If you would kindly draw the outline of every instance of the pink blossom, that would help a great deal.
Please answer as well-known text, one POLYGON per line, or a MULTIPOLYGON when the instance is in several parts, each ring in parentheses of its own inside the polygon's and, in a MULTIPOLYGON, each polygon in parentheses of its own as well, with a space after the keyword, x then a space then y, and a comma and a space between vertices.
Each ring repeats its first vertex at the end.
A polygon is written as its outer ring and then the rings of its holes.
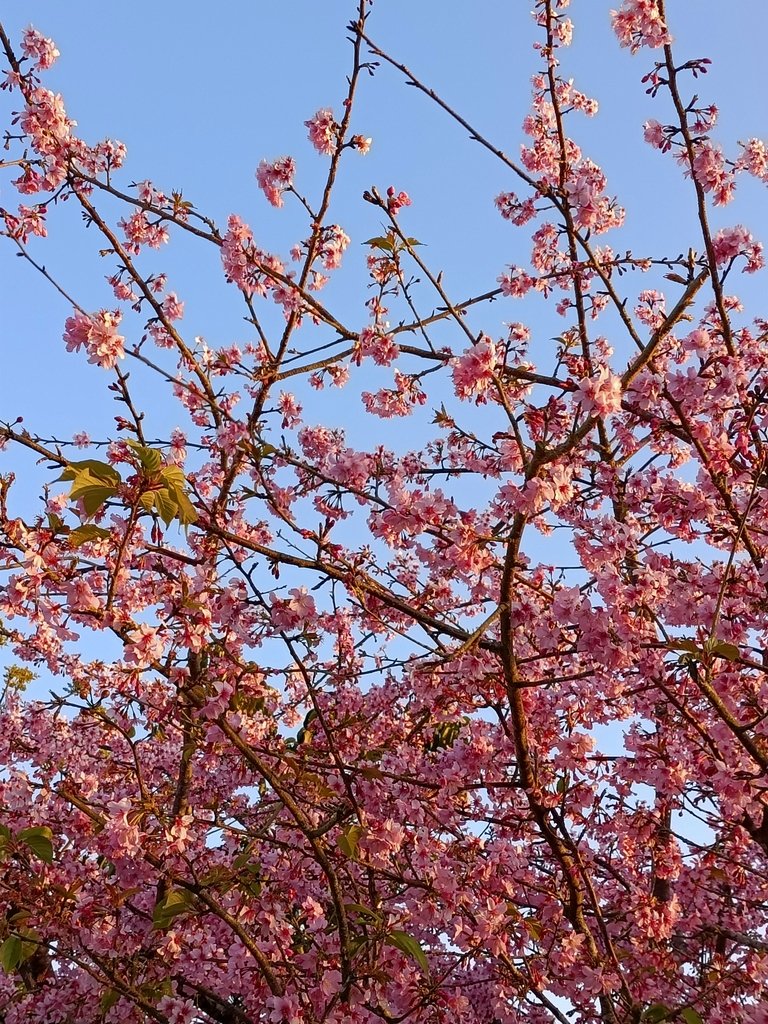
POLYGON ((292 188, 295 172, 295 163, 292 157, 284 156, 270 163, 265 160, 261 161, 256 173, 257 182, 271 204, 276 207, 283 207, 283 193, 292 188))
POLYGON ((364 357, 370 357, 377 365, 388 366, 396 359, 399 354, 400 350, 393 337, 387 334, 384 328, 377 326, 368 326, 361 330, 358 341, 358 361, 364 357))
POLYGON ((403 191, 397 192, 392 185, 387 190, 387 206, 388 212, 395 217, 401 208, 411 206, 412 202, 408 194, 403 191))
POLYGON ((121 319, 121 314, 116 311, 101 311, 91 315, 78 312, 66 320, 64 336, 67 351, 77 351, 84 346, 88 354, 88 361, 107 369, 113 369, 118 360, 124 358, 124 338, 118 334, 116 329, 121 319))
POLYGON ((426 395, 413 375, 403 374, 400 370, 395 370, 395 389, 382 389, 375 393, 363 392, 361 397, 366 409, 372 414, 385 418, 408 416, 416 406, 426 404, 426 395))
POLYGON ((170 321, 176 321, 182 319, 184 312, 184 303, 175 293, 171 292, 165 298, 162 303, 163 312, 166 318, 170 321))
POLYGON ((159 220, 150 223, 148 215, 144 210, 134 212, 131 216, 120 221, 119 225, 123 231, 128 243, 129 251, 137 254, 143 245, 156 249, 170 240, 166 222, 159 220))
POLYGON ((650 145, 664 152, 670 149, 671 145, 662 125, 656 119, 650 119, 644 123, 644 140, 650 145))
POLYGON ((195 1024, 199 1019, 199 1014, 194 1002, 190 999, 184 999, 165 995, 157 1002, 157 1009, 164 1015, 169 1024, 195 1024))
POLYGON ((358 134, 353 136, 350 140, 350 146, 362 155, 366 155, 369 153, 372 143, 372 138, 363 136, 358 134))
POLYGON ((742 144, 742 154, 737 163, 737 167, 764 181, 768 181, 768 150, 764 141, 757 138, 753 138, 742 144))
POLYGON ((487 393, 494 383, 494 376, 498 369, 498 355, 496 347, 490 338, 483 337, 476 344, 468 348, 454 363, 452 373, 456 395, 461 398, 469 398, 474 396, 477 403, 485 403, 487 393))
POLYGON ((724 228, 720 230, 713 241, 716 260, 719 265, 729 262, 739 256, 745 256, 746 264, 743 269, 745 272, 752 273, 762 268, 764 264, 762 244, 754 239, 751 233, 742 224, 731 228, 724 228))
POLYGON ((140 668, 148 667, 152 662, 160 659, 164 653, 165 645, 164 639, 157 628, 142 623, 130 633, 130 640, 125 649, 125 661, 140 668))
POLYGON ((127 153, 127 149, 124 143, 115 140, 105 139, 90 148, 86 148, 79 153, 79 159, 89 173, 95 174, 119 169, 124 163, 127 153))
POLYGON ((400 209, 412 205, 412 201, 407 193, 403 191, 397 192, 394 186, 389 186, 387 190, 387 207, 388 211, 392 216, 396 216, 400 209))
POLYGON ((273 1024, 303 1024, 305 1017, 301 1010, 300 1005, 296 997, 292 995, 284 995, 280 996, 270 996, 267 1002, 269 1008, 269 1021, 273 1024))
POLYGON ((48 155, 58 155, 62 149, 66 149, 71 137, 71 129, 77 124, 67 117, 61 95, 55 94, 48 90, 39 87, 29 91, 26 108, 19 119, 23 131, 29 136, 37 152, 48 155))
POLYGON ((255 246, 251 229, 236 215, 231 215, 228 219, 228 228, 222 240, 221 257, 226 279, 235 284, 247 294, 266 295, 271 287, 276 300, 293 301, 289 293, 296 291, 278 283, 278 278, 272 275, 285 275, 285 267, 278 258, 262 251, 255 246), (282 288, 283 292, 276 294, 278 288, 282 288))
POLYGON ((47 231, 45 220, 47 209, 44 205, 29 207, 19 204, 17 216, 12 215, 9 211, 1 211, 5 223, 8 236, 26 244, 30 236, 47 237, 47 231))
POLYGON ((622 398, 622 388, 621 379, 615 375, 606 367, 602 365, 595 376, 582 378, 578 383, 577 389, 574 393, 575 400, 581 404, 583 410, 590 415, 605 416, 620 409, 622 398))
POLYGON ((712 335, 705 329, 701 328, 697 328, 690 333, 683 341, 685 349, 700 358, 705 358, 709 352, 712 344, 712 335))
POLYGON ((45 37, 38 31, 32 27, 28 27, 23 34, 21 46, 22 52, 28 57, 32 59, 35 67, 39 70, 47 70, 53 65, 60 54, 53 41, 45 37))
POLYGON ((337 270, 341 263, 341 256, 350 243, 350 238, 339 225, 333 224, 323 229, 318 256, 326 270, 337 270))
POLYGON ((359 490, 363 489, 372 471, 372 465, 373 461, 370 457, 351 448, 346 448, 341 452, 331 457, 326 465, 326 471, 331 478, 337 481, 351 485, 359 490))
POLYGON ((253 290, 248 279, 248 258, 247 253, 253 244, 253 236, 249 227, 236 215, 231 215, 228 220, 228 227, 223 239, 221 249, 221 256, 226 278, 246 291, 253 290))
POLYGON ((535 279, 519 268, 511 267, 510 272, 500 275, 497 279, 502 293, 506 296, 519 298, 526 294, 536 283, 535 279))
POLYGON ((339 127, 336 122, 332 111, 328 108, 322 108, 309 120, 304 123, 309 130, 309 140, 317 151, 323 155, 332 155, 337 145, 339 127))
POLYGON ((298 425, 301 421, 302 406, 298 402, 293 394, 285 392, 281 392, 279 398, 278 406, 282 416, 282 428, 292 428, 298 425))
POLYGON ((665 298, 663 294, 654 290, 643 290, 638 297, 638 303, 635 308, 635 314, 639 320, 648 326, 655 329, 661 326, 665 318, 665 298))
POLYGON ((328 365, 324 371, 330 376, 333 386, 341 388, 347 384, 350 376, 348 367, 338 363, 328 365))
POLYGON ((101 606, 101 602, 92 589, 88 581, 84 578, 80 578, 69 584, 67 588, 67 598, 72 609, 77 612, 92 612, 96 610, 101 606))
POLYGON ((178 428, 174 428, 171 433, 171 443, 170 450, 166 456, 169 463, 179 465, 183 464, 187 456, 186 437, 184 433, 178 428))
POLYGON ((158 321, 154 321, 147 325, 147 332, 153 339, 158 348, 167 349, 171 349, 175 346, 174 338, 162 323, 158 321))
POLYGON ((271 609, 271 619, 274 626, 281 630, 291 630, 302 626, 316 615, 316 608, 314 600, 305 587, 291 589, 287 600, 281 599, 274 594, 270 595, 271 609))
POLYGON ((587 229, 594 229, 599 223, 603 212, 601 200, 606 183, 605 175, 592 161, 586 160, 575 168, 566 184, 566 190, 574 209, 576 223, 581 227, 587 229))
POLYGON ((571 45, 573 32, 573 24, 570 18, 559 18, 554 22, 553 29, 553 33, 560 46, 566 47, 571 45))
POLYGON ((715 205, 725 205, 731 201, 735 185, 734 172, 726 167, 722 150, 707 140, 699 140, 696 145, 693 162, 693 176, 705 192, 713 192, 715 205))
POLYGON ((625 0, 618 11, 611 11, 612 24, 621 46, 630 48, 633 54, 642 47, 657 48, 669 44, 672 40, 659 10, 657 0, 625 0))
MULTIPOLYGON (((697 192, 720 202, 738 171, 768 177, 765 144, 750 138, 735 166, 707 139, 717 110, 690 98, 699 62, 675 58, 694 147, 689 214, 666 239, 658 216, 640 251, 596 246, 587 237, 621 222, 603 173, 565 133, 596 105, 562 75, 558 49, 571 40, 566 0, 535 0, 537 64, 522 160, 527 183, 497 198, 498 213, 523 232, 506 231, 510 262, 495 288, 460 227, 455 242, 470 264, 437 297, 405 252, 355 253, 358 304, 334 271, 354 248, 337 220, 366 186, 355 165, 291 212, 310 226, 283 225, 288 264, 261 249, 244 220, 232 215, 219 237, 212 212, 112 172, 124 155, 119 143, 80 141, 59 97, 36 87, 50 48, 32 38, 10 80, 20 120, 6 116, 7 161, 23 195, 55 189, 56 207, 5 203, 2 231, 44 250, 43 231, 94 207, 87 237, 107 248, 107 284, 137 326, 131 381, 86 372, 85 357, 110 367, 124 351, 118 313, 70 311, 64 337, 79 369, 119 400, 118 416, 88 408, 94 439, 44 412, 38 424, 13 392, 0 439, 15 469, 14 445, 43 461, 21 481, 0 477, 0 636, 6 681, 0 705, 1 931, 32 929, 44 947, 0 977, 0 1013, 12 1024, 160 1019, 177 1024, 230 1015, 264 1023, 542 1024, 560 1006, 573 1024, 654 1014, 728 1024, 765 1018, 768 912, 766 800, 768 585, 768 314, 758 306, 746 314, 735 294, 681 296, 707 260, 695 235, 697 192), (224 274, 244 295, 222 287, 222 341, 174 334, 185 307, 147 250, 187 217, 178 244, 220 247, 224 274), (506 319, 499 294, 524 297, 536 330, 506 319), (166 531, 153 508, 184 514, 188 498, 199 518, 166 531), (607 303, 615 351, 590 325, 607 303), (78 494, 109 495, 93 519, 78 494), (674 324, 665 310, 664 278, 673 283, 674 324), (25 666, 41 674, 24 695, 25 666), (308 299, 331 276, 321 302, 308 299)), ((762 248, 747 228, 717 222, 710 256, 724 285, 762 264, 762 248)), ((631 49, 663 40, 662 2, 617 3, 616 30, 631 49)), ((311 130, 326 155, 368 149, 366 137, 345 137, 327 110, 311 130)), ((295 173, 286 156, 255 171, 270 201, 280 202, 295 173)), ((676 128, 647 121, 647 142, 689 159, 676 128)), ((480 179, 454 182, 452 217, 480 179)), ((385 222, 406 204, 394 187, 383 197, 385 222)), ((423 259, 437 275, 443 257, 429 247, 423 259)), ((661 63, 648 80, 656 93, 667 75, 661 63)), ((9 289, 22 319, 30 302, 9 289)), ((85 376, 71 391, 88 400, 85 376)))
POLYGON ((135 302, 138 298, 137 294, 129 283, 116 275, 106 278, 112 287, 115 298, 121 301, 126 301, 135 302))
POLYGON ((535 200, 531 198, 521 201, 514 192, 498 194, 495 199, 495 204, 503 218, 509 220, 517 226, 522 226, 535 216, 536 212, 535 200))
POLYGON ((361 842, 361 846, 372 863, 387 864, 390 858, 398 853, 406 836, 402 823, 389 819, 378 822, 372 822, 366 830, 364 838, 361 842))
POLYGON ((342 979, 340 971, 336 970, 326 970, 323 974, 320 984, 321 990, 326 997, 332 997, 341 989, 342 979))

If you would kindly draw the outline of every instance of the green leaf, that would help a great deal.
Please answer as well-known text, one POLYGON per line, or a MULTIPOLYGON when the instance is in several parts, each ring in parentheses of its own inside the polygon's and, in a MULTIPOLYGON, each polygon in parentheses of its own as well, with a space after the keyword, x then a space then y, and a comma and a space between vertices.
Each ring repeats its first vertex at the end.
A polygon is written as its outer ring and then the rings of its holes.
POLYGON ((175 519, 179 511, 179 507, 174 494, 165 489, 159 491, 153 492, 155 505, 161 518, 167 527, 175 519))
POLYGON ((406 932, 396 930, 389 933, 385 939, 386 943, 399 949, 416 962, 422 970, 424 974, 429 974, 429 965, 425 954, 419 942, 406 932))
POLYGON ((71 480, 72 486, 69 496, 71 500, 82 500, 86 512, 89 516, 94 514, 106 500, 115 495, 121 482, 120 474, 109 465, 91 460, 85 462, 70 464, 65 470, 60 479, 71 480))
POLYGON ((53 844, 52 840, 53 836, 51 829, 46 826, 41 826, 22 829, 17 835, 17 839, 27 845, 38 858, 50 865, 53 861, 53 844))
POLYGON ((47 517, 49 526, 49 528, 54 535, 61 531, 64 526, 63 520, 57 515, 49 513, 47 517))
POLYGON ((162 469, 159 474, 159 478, 165 484, 165 488, 169 496, 177 505, 177 509, 172 518, 177 518, 181 524, 185 526, 195 522, 198 517, 197 513, 188 496, 188 482, 182 470, 176 466, 169 466, 162 469))
POLYGON ((432 738, 425 745, 426 751, 436 752, 442 749, 448 749, 453 746, 461 731, 462 725, 466 724, 463 719, 459 721, 438 723, 434 726, 432 738))
POLYGON ((22 961, 23 950, 21 938, 15 935, 11 935, 0 945, 0 964, 6 973, 10 973, 14 971, 22 961))
POLYGON ((109 988, 105 990, 100 999, 99 1004, 99 1009, 103 1017, 120 999, 120 994, 117 990, 109 988))
POLYGON ((648 1024, 656 1024, 667 1019, 671 1013, 670 1009, 665 1005, 656 1003, 649 1006, 644 1012, 641 1019, 648 1024))
POLYGON ((94 460, 84 460, 68 464, 59 479, 65 481, 74 481, 79 477, 88 477, 116 487, 121 483, 121 477, 118 471, 109 464, 94 460))
POLYGON ((200 884, 208 888, 227 886, 223 891, 228 891, 232 886, 233 876, 231 871, 222 865, 218 865, 200 877, 200 884))
POLYGON ((186 526, 196 522, 198 518, 198 513, 185 493, 177 493, 176 498, 178 505, 177 517, 181 525, 186 526))
POLYGON ((164 900, 156 905, 153 914, 153 928, 157 930, 163 930, 169 927, 173 919, 181 914, 190 912, 193 908, 193 895, 186 890, 171 890, 167 895, 164 900))
POLYGON ((94 515, 110 498, 114 497, 116 490, 115 488, 102 486, 88 486, 90 487, 79 489, 76 494, 74 488, 70 495, 73 500, 81 500, 84 510, 89 517, 94 515))
POLYGON ((356 859, 358 850, 358 844, 362 829, 360 825, 351 825, 340 835, 337 841, 339 848, 344 855, 352 860, 356 859))
POLYGON ((70 531, 69 536, 70 543, 73 547, 77 547, 94 540, 107 538, 111 535, 109 530, 92 524, 84 524, 70 531))
POLYGON ((680 640, 675 640, 669 643, 668 648, 674 651, 678 650, 694 654, 702 654, 702 649, 694 640, 688 639, 682 639, 680 640))
POLYGON ((692 1007, 686 1007, 680 1011, 679 1015, 686 1024, 703 1024, 703 1020, 699 1013, 692 1007))
POLYGON ((161 980, 154 980, 146 982, 139 986, 139 992, 153 1003, 157 1003, 163 996, 171 996, 173 991, 173 984, 170 978, 165 978, 161 980))
POLYGON ((381 920, 381 915, 370 908, 358 903, 349 903, 344 905, 347 911, 352 911, 361 915, 361 916, 371 918, 372 920, 379 921, 381 920))
POLYGON ((139 498, 139 502, 143 509, 144 509, 148 512, 152 512, 156 505, 155 498, 156 491, 150 490, 141 494, 139 498))
POLYGON ((158 475, 165 485, 171 489, 178 489, 184 491, 187 485, 187 479, 180 467, 173 465, 163 468, 158 475))
POLYGON ((734 662, 738 660, 740 656, 740 652, 738 646, 727 642, 716 642, 711 649, 712 653, 730 662, 734 662))
POLYGON ((377 236, 367 240, 363 244, 368 245, 374 248, 390 252, 393 252, 395 247, 394 241, 392 237, 382 236, 377 236))
POLYGON ((233 862, 233 866, 236 870, 240 870, 246 867, 250 869, 254 867, 259 871, 261 871, 261 865, 257 862, 251 860, 252 854, 251 848, 247 848, 237 855, 233 862))
POLYGON ((150 475, 154 474, 160 469, 163 460, 162 453, 158 450, 153 449, 142 445, 134 441, 128 441, 127 444, 133 450, 137 457, 145 474, 150 475))
POLYGON ((37 678, 36 673, 29 669, 18 665, 12 665, 6 667, 3 671, 3 681, 5 686, 9 689, 19 692, 24 692, 30 682, 37 678))
POLYGON ((250 862, 240 869, 238 884, 240 889, 255 897, 259 896, 263 888, 262 877, 262 870, 261 865, 257 862, 250 862))

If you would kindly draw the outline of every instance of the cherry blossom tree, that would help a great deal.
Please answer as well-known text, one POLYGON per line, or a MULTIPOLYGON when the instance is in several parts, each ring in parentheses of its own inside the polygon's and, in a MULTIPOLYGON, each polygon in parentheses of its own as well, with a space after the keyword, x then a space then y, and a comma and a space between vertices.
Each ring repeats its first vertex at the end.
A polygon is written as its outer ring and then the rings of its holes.
POLYGON ((768 319, 745 313, 734 280, 763 268, 762 246, 741 223, 712 227, 745 177, 768 181, 768 151, 760 139, 714 141, 718 108, 695 94, 706 86, 707 59, 677 61, 664 0, 626 0, 610 15, 619 45, 639 55, 626 74, 658 114, 641 128, 658 164, 675 161, 695 219, 687 253, 613 251, 625 214, 600 168, 571 136, 599 107, 568 78, 569 0, 535 0, 532 33, 538 67, 520 149, 487 137, 376 41, 376 11, 362 0, 352 15, 341 99, 306 115, 307 151, 260 162, 254 183, 270 204, 302 212, 306 230, 274 254, 237 210, 218 224, 188 196, 135 176, 120 142, 86 143, 45 76, 59 55, 55 43, 32 27, 17 39, 1 28, 5 94, 15 113, 6 130, 2 227, 6 247, 70 303, 61 334, 73 364, 93 363, 121 412, 105 437, 52 438, 41 421, 0 423, 5 472, 0 489, 0 613, 7 666, 0 715, 0 1019, 4 1024, 374 1022, 735 1024, 766 1019, 768 1000, 768 491, 768 319), (514 231, 522 257, 474 296, 441 276, 438 256, 410 233, 408 183, 372 185, 357 201, 364 232, 333 222, 333 200, 375 141, 375 125, 358 122, 359 90, 379 88, 385 72, 406 82, 502 169, 509 189, 496 197, 499 231, 514 231), (197 245, 245 318, 241 337, 220 348, 188 336, 171 275, 151 268, 177 244, 197 245), (100 309, 71 293, 38 256, 53 208, 81 218, 109 270, 100 309), (328 285, 354 262, 367 254, 367 283, 352 318, 328 285), (35 507, 12 475, 43 473, 43 503, 35 507), (147 426, 159 400, 181 425, 161 436, 147 426), (341 394, 358 419, 354 432, 330 425, 341 394), (325 168, 317 195, 302 190, 302 164, 325 168), (379 443, 386 421, 402 420, 399 443, 379 443))

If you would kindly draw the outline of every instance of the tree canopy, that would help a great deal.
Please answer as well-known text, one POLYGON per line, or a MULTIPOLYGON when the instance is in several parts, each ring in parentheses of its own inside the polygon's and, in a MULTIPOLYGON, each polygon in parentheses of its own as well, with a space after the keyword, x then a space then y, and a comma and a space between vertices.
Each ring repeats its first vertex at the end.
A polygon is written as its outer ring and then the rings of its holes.
MULTIPOLYGON (((664 0, 625 0, 610 14, 617 45, 639 55, 617 88, 644 93, 657 116, 638 126, 663 185, 670 166, 690 207, 684 251, 670 251, 658 202, 635 213, 658 234, 658 248, 632 244, 624 224, 633 196, 613 197, 606 174, 577 139, 599 106, 568 74, 569 0, 535 0, 531 30, 537 68, 520 136, 492 139, 377 39, 386 4, 350 3, 347 55, 335 104, 306 111, 304 149, 248 168, 262 201, 291 215, 279 250, 236 208, 220 223, 188 193, 146 177, 114 139, 91 144, 47 82, 59 50, 40 30, 0 34, 4 58, 3 253, 68 304, 54 348, 71 352, 76 409, 112 397, 102 434, 55 435, 44 401, 30 418, 0 421, 0 636, 6 668, 0 715, 0 1013, 1 1024, 406 1024, 589 1024, 748 1024, 768 1013, 768 533, 768 318, 746 276, 763 270, 763 246, 730 211, 768 181, 768 150, 758 138, 720 140, 705 57, 679 60, 664 0), (506 190, 487 197, 512 257, 480 290, 467 291, 476 258, 467 244, 465 279, 415 229, 408 180, 355 185, 377 132, 357 114, 360 92, 404 85, 390 101, 431 103, 446 131, 474 140, 476 156, 500 168, 506 190), (175 251, 193 252, 238 331, 222 345, 188 329, 173 267, 175 251), (45 259, 48 233, 79 223, 100 264, 64 275, 45 259)), ((438 147, 430 173, 438 182, 449 147, 438 147)), ((460 195, 444 216, 462 232, 460 195)))

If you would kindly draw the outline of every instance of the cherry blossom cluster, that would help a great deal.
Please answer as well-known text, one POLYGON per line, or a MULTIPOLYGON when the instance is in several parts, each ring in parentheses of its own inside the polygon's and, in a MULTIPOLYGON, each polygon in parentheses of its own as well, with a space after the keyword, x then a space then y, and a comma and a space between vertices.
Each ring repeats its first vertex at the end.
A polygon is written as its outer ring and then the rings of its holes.
POLYGON ((295 174, 295 161, 289 156, 279 158, 271 163, 264 160, 260 163, 256 173, 257 182, 271 204, 276 207, 283 207, 283 193, 292 187, 295 174))
POLYGON ((125 339, 117 331, 121 318, 120 312, 102 310, 92 315, 79 312, 66 320, 64 335, 67 351, 77 351, 84 348, 87 353, 89 362, 94 363, 105 369, 112 369, 125 355, 124 347, 125 339))
POLYGON ((308 137, 315 149, 322 155, 332 155, 337 145, 339 128, 332 111, 328 108, 322 108, 309 120, 304 125, 309 129, 308 137))
MULTIPOLYGON (((755 1024, 768 1015, 768 669, 768 317, 732 284, 764 271, 763 248, 733 186, 741 172, 768 181, 766 145, 752 137, 731 160, 728 141, 711 141, 719 110, 690 96, 690 77, 707 71, 704 59, 677 65, 661 0, 625 0, 611 16, 620 46, 655 50, 646 101, 658 115, 637 132, 638 150, 654 163, 642 140, 680 162, 679 187, 692 212, 684 253, 625 249, 634 223, 610 193, 605 173, 571 136, 572 126, 599 108, 566 74, 573 27, 568 0, 535 0, 533 89, 518 161, 508 141, 485 146, 501 160, 496 225, 511 261, 501 274, 470 253, 489 285, 471 293, 427 243, 406 190, 358 186, 345 168, 371 141, 350 128, 359 90, 381 88, 383 63, 433 101, 437 94, 376 42, 377 8, 358 0, 340 106, 320 109, 306 124, 311 146, 329 159, 316 194, 298 194, 293 156, 259 164, 255 182, 275 207, 289 194, 307 226, 285 243, 286 260, 262 249, 239 212, 220 225, 184 196, 134 174, 135 187, 121 184, 122 146, 79 140, 62 98, 42 84, 59 51, 33 28, 15 42, 0 32, 10 100, 7 165, 20 205, 2 209, 5 243, 32 272, 58 284, 54 264, 30 256, 63 217, 81 214, 106 277, 107 308, 74 305, 62 328, 73 366, 95 362, 82 387, 106 388, 107 414, 94 402, 95 428, 57 437, 53 409, 0 426, 0 636, 5 680, 0 705, 0 1012, 4 1024, 381 1024, 551 1024, 755 1024), (220 259, 238 332, 219 340, 195 334, 176 257, 179 237, 220 259), (341 287, 321 289, 329 276, 366 285, 357 300, 341 287), (734 213, 725 226, 710 214, 728 202, 734 213), (32 498, 21 472, 43 482, 32 498)), ((442 100, 476 142, 484 137, 442 100)))
POLYGON ((643 47, 654 49, 668 45, 673 41, 661 13, 659 0, 624 0, 619 10, 611 12, 614 30, 621 45, 630 49, 633 54, 643 47))

